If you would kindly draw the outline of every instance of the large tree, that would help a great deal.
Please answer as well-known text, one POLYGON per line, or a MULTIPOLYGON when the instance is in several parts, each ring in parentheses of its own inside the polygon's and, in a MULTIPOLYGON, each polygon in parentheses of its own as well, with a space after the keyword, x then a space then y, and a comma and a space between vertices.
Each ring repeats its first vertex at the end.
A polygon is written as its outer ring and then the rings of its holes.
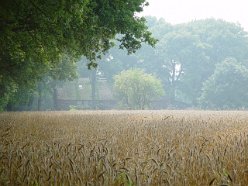
POLYGON ((209 77, 207 81, 204 82, 203 88, 201 96, 199 100, 202 106, 206 108, 232 109, 242 108, 243 107, 247 108, 248 104, 248 86, 247 88, 248 80, 248 69, 244 65, 233 58, 226 58, 223 62, 218 64, 213 74, 209 77))
POLYGON ((145 24, 145 19, 135 16, 136 12, 141 12, 146 4, 145 0, 123 0, 119 1, 103 0, 67 0, 56 0, 52 1, 48 0, 35 0, 31 1, 27 0, 20 1, 14 0, 2 0, 0 7, 0 104, 0 108, 7 104, 13 94, 20 88, 28 88, 32 86, 46 73, 57 66, 58 63, 64 55, 70 56, 69 62, 73 61, 82 55, 87 57, 90 60, 89 67, 96 66, 95 60, 108 50, 113 46, 113 39, 117 38, 120 42, 120 48, 126 48, 129 54, 134 52, 141 47, 141 43, 144 42, 154 45, 156 41, 152 37, 145 24))
POLYGON ((207 80, 209 76, 213 74, 215 69, 215 65, 219 63, 228 57, 233 57, 241 61, 247 60, 248 46, 247 34, 240 25, 220 20, 209 19, 205 20, 201 20, 174 26, 171 30, 162 36, 156 48, 159 58, 155 59, 160 62, 160 69, 165 71, 159 74, 159 77, 164 76, 168 78, 164 80, 167 90, 171 90, 171 99, 181 100, 195 106, 197 105, 197 99, 201 94, 202 83, 207 80), (178 72, 174 73, 175 69, 175 63, 177 67, 178 72), (174 74, 176 74, 176 78, 174 74))
POLYGON ((239 61, 243 61, 248 58, 248 43, 247 34, 240 25, 220 20, 210 19, 195 21, 188 23, 177 25, 171 25, 167 23, 162 19, 159 20, 150 17, 146 18, 150 27, 149 29, 155 37, 159 39, 158 43, 155 48, 145 45, 138 51, 134 54, 130 56, 126 56, 124 52, 120 52, 116 49, 111 49, 109 54, 106 57, 105 63, 101 63, 100 70, 104 70, 104 74, 108 75, 108 79, 111 79, 112 75, 117 74, 121 71, 131 68, 138 68, 145 69, 146 72, 154 74, 162 80, 163 84, 166 89, 166 93, 171 103, 185 102, 193 106, 197 106, 197 100, 201 94, 202 85, 214 72, 216 65, 228 57, 234 57, 239 61))
MULTIPOLYGON (((200 97, 203 84, 214 72, 216 65, 228 57, 233 57, 240 61, 245 61, 248 57, 248 40, 247 34, 240 25, 220 20, 210 19, 195 21, 188 23, 173 26, 162 20, 158 20, 151 18, 146 18, 150 26, 150 29, 155 37, 159 39, 159 41, 155 48, 148 46, 144 46, 132 56, 132 61, 136 60, 132 67, 144 68, 148 72, 154 74, 161 79, 167 91, 166 92, 171 103, 177 104, 178 101, 187 103, 193 106, 197 106, 197 99, 200 97)), ((118 61, 119 64, 126 64, 125 62, 131 59, 124 59, 116 53, 112 53, 114 57, 113 61, 118 61)))

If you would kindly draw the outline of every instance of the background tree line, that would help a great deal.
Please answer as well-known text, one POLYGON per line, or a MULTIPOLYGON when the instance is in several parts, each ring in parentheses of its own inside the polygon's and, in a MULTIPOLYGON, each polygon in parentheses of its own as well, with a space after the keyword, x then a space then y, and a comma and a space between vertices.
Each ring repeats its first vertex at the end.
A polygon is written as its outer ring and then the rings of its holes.
MULTIPOLYGON (((248 49, 248 40, 247 33, 239 24, 231 23, 221 20, 210 19, 194 21, 188 23, 176 25, 172 25, 161 19, 157 19, 153 17, 146 17, 148 27, 150 32, 158 41, 155 47, 145 44, 141 44, 142 48, 135 53, 128 55, 125 51, 119 50, 119 47, 114 47, 107 51, 102 58, 98 60, 97 72, 100 72, 107 80, 111 86, 114 86, 114 76, 120 74, 122 71, 132 69, 141 69, 145 72, 161 80, 168 104, 170 108, 180 108, 181 103, 190 108, 225 109, 238 109, 247 107, 248 97, 247 92, 248 75, 247 71, 248 49)), ((88 71, 87 65, 90 61, 83 57, 79 62, 73 65, 63 64, 63 61, 60 62, 61 66, 58 66, 67 78, 67 74, 71 74, 70 79, 75 78, 75 68, 77 68, 77 72, 78 77, 90 77, 92 83, 91 86, 95 87, 94 79, 97 75, 96 70, 88 71)), ((53 78, 48 74, 54 71, 49 71, 39 82, 35 91, 36 95, 43 94, 56 101, 56 88, 50 94, 55 80, 57 86, 64 83, 57 78, 53 78), (39 94, 39 83, 43 84, 42 92, 39 94)), ((32 95, 27 97, 33 97, 34 93, 27 89, 23 90, 19 89, 22 96, 27 94, 32 95)), ((116 46, 123 46, 120 40, 115 41, 116 46)), ((10 99, 16 103, 15 99, 10 99)), ((52 74, 60 74, 56 72, 52 74)), ((54 107, 56 108, 56 102, 54 107)))
POLYGON ((152 17, 146 17, 149 27, 155 38, 159 40, 155 48, 145 45, 138 51, 130 56, 127 56, 122 52, 115 49, 110 50, 109 55, 112 56, 111 61, 107 58, 104 62, 100 63, 99 69, 103 71, 108 77, 109 81, 112 81, 112 76, 119 73, 124 69, 134 68, 138 68, 142 69, 146 72, 154 75, 162 81, 166 95, 169 101, 170 106, 175 108, 180 107, 180 103, 184 103, 187 107, 192 108, 225 109, 237 109, 247 107, 248 98, 247 95, 247 79, 248 75, 247 71, 248 59, 248 34, 239 24, 231 23, 221 20, 210 19, 194 21, 185 24, 173 25, 167 23, 162 19, 159 20, 152 17))

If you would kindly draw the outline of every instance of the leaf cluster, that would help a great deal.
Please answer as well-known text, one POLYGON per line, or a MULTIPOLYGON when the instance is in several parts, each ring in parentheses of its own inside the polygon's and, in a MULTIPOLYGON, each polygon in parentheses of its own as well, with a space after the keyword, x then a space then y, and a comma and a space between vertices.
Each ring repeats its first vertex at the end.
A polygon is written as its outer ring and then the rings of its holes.
POLYGON ((165 94, 164 93, 163 87, 160 80, 153 76, 153 75, 145 73, 143 70, 137 69, 132 69, 130 70, 122 71, 122 72, 114 77, 114 87, 116 94, 116 96, 120 98, 122 100, 122 104, 130 108, 135 109, 142 109, 149 108, 150 101, 155 99, 165 94))

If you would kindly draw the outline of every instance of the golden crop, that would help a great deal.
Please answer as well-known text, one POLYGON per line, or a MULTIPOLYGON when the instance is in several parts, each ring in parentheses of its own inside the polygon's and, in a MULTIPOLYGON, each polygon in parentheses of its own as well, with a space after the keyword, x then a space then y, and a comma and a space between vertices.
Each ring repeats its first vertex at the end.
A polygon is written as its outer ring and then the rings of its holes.
POLYGON ((0 113, 0 185, 132 185, 248 185, 248 112, 180 111, 90 111, 76 112, 38 112, 0 113))

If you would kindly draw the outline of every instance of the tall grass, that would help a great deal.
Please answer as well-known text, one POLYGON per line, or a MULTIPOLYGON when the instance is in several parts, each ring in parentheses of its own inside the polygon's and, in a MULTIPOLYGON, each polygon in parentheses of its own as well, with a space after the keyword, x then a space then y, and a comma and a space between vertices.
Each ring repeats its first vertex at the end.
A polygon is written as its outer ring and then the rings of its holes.
POLYGON ((0 113, 0 185, 248 185, 248 112, 213 112, 191 111, 108 111, 102 112, 46 112, 0 113))

